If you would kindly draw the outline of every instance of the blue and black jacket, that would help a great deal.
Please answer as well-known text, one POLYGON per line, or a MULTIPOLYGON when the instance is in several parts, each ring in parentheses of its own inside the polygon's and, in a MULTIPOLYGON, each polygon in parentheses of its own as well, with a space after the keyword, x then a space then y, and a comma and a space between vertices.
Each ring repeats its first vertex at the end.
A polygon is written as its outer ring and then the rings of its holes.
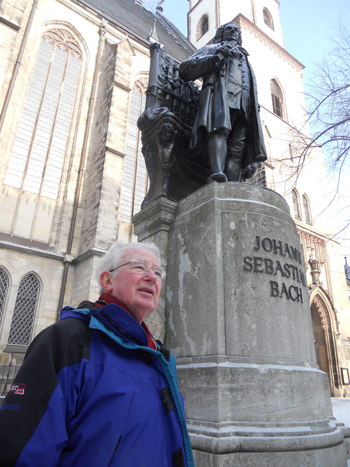
POLYGON ((123 309, 114 303, 98 309, 89 302, 84 302, 77 310, 67 307, 62 310, 60 321, 46 329, 37 336, 29 348, 15 381, 0 410, 0 467, 35 467, 194 467, 191 448, 186 426, 182 400, 177 383, 175 357, 159 345, 157 351, 147 347, 147 336, 141 325, 123 309))

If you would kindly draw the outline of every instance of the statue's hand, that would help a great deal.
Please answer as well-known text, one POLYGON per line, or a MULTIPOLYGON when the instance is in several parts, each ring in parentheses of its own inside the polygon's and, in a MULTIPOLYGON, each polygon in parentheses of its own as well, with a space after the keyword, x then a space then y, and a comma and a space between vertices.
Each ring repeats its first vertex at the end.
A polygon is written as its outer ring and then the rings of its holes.
POLYGON ((215 54, 209 58, 209 67, 210 69, 214 69, 218 63, 222 60, 223 56, 222 59, 217 53, 215 56, 215 54))
POLYGON ((214 53, 214 57, 217 56, 219 56, 221 60, 226 57, 230 54, 230 47, 229 47, 226 45, 222 45, 216 49, 214 53))
POLYGON ((239 52, 235 51, 234 51, 230 53, 230 57, 241 60, 243 56, 244 55, 239 52))

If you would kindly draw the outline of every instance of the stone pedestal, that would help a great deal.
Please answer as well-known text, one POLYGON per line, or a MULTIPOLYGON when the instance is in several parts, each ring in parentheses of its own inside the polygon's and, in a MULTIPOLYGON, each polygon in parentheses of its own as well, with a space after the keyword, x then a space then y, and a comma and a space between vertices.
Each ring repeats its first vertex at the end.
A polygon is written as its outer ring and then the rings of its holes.
MULTIPOLYGON (((162 266, 167 270, 168 248, 168 236, 170 228, 174 219, 177 203, 164 198, 157 198, 152 201, 143 208, 140 212, 133 216, 134 232, 138 237, 138 242, 153 242, 158 246, 162 260, 162 266)), ((165 332, 165 315, 166 295, 167 283, 165 278, 162 288, 157 310, 145 320, 155 338, 164 342, 165 332)))
POLYGON ((197 467, 253 467, 302 466, 343 467, 347 466, 344 436, 349 436, 346 428, 332 417, 328 378, 316 365, 308 292, 304 276, 305 266, 299 238, 287 204, 284 199, 273 191, 254 185, 235 183, 212 183, 178 203, 174 220, 169 232, 165 345, 177 356, 179 385, 186 402, 186 413, 197 467))

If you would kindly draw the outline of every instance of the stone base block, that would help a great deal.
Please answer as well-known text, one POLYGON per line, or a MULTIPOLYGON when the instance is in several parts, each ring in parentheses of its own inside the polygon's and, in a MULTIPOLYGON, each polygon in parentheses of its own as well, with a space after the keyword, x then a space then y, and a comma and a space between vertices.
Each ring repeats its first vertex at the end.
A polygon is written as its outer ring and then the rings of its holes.
POLYGON ((319 370, 318 366, 308 362, 259 359, 247 359, 244 363, 231 356, 215 356, 217 357, 178 358, 178 372, 179 386, 185 398, 187 405, 188 428, 192 445, 198 459, 196 467, 237 466, 316 466, 329 467, 346 466, 347 446, 344 442, 350 434, 350 430, 332 416, 330 400, 325 398, 328 387, 327 375, 319 370), (327 461, 334 455, 334 464, 327 461), (320 453, 325 450, 325 459, 320 453))
POLYGON ((177 362, 179 386, 186 402, 186 414, 188 419, 200 422, 204 420, 209 423, 230 423, 234 424, 247 423, 251 424, 262 423, 288 423, 306 422, 310 423, 325 420, 332 416, 331 399, 324 396, 329 392, 328 377, 315 364, 291 360, 287 362, 280 359, 245 358, 245 362, 238 361, 238 357, 225 356, 177 358, 177 362))
POLYGON ((342 442, 341 444, 324 449, 301 451, 277 452, 242 452, 219 455, 201 451, 195 450, 193 452, 196 467, 326 467, 347 467, 346 450, 342 442))
POLYGON ((305 263, 298 233, 286 201, 274 192, 257 186, 234 183, 212 183, 179 202, 169 234, 166 322, 167 327, 165 344, 177 357, 179 387, 185 399, 189 433, 195 454, 196 467, 347 467, 347 448, 344 441, 350 434, 348 429, 333 418, 328 377, 316 364, 309 296, 305 276, 305 263))

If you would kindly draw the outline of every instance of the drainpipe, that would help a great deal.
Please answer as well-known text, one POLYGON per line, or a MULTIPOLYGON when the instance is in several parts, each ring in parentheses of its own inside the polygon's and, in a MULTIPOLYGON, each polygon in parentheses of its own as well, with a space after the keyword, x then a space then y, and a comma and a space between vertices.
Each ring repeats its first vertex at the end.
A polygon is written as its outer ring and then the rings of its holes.
POLYGON ((255 0, 251 0, 252 6, 252 20, 254 21, 252 21, 256 26, 256 13, 255 0))
POLYGON ((24 51, 27 41, 29 33, 33 20, 35 12, 38 2, 38 0, 34 0, 29 17, 24 34, 20 48, 14 68, 12 74, 8 89, 5 98, 3 106, 0 117, 0 133, 1 133, 3 125, 6 115, 9 104, 12 94, 16 79, 22 59, 24 51))
POLYGON ((89 103, 87 120, 85 130, 82 151, 78 173, 78 176, 74 201, 73 210, 68 240, 67 251, 65 256, 63 273, 59 301, 58 305, 57 320, 59 319, 59 314, 62 307, 65 293, 69 269, 70 262, 69 256, 71 255, 75 228, 80 197, 85 163, 87 155, 88 142, 92 120, 93 111, 96 92, 96 86, 98 78, 98 74, 101 58, 102 49, 104 38, 106 31, 103 23, 99 31, 99 41, 91 92, 89 103))
POLYGON ((216 14, 216 29, 218 29, 221 25, 220 11, 220 7, 219 0, 216 0, 215 6, 216 14))

